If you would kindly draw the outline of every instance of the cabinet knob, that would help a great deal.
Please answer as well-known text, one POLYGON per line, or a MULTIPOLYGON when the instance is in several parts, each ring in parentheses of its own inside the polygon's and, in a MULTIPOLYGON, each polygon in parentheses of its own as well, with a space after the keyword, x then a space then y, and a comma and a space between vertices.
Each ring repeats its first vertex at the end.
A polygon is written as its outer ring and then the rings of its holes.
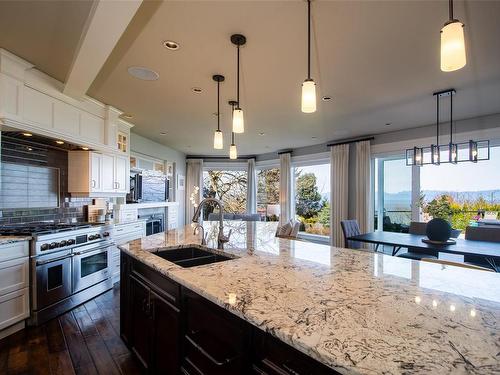
POLYGON ((95 188, 96 186, 96 181, 94 180, 92 180, 92 188, 95 188))

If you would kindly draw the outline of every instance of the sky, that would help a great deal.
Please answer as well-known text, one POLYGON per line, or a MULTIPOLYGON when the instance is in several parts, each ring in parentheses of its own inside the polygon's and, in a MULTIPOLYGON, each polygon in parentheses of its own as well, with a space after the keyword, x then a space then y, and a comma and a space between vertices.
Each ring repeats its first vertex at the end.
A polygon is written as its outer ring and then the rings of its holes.
MULTIPOLYGON (((420 172, 421 190, 457 191, 458 192, 469 191, 500 190, 500 147, 495 147, 491 149, 490 160, 476 163, 464 162, 456 165, 448 164, 442 164, 438 166, 430 165, 422 166, 420 172)), ((385 193, 395 193, 411 190, 411 167, 407 166, 404 160, 386 161, 385 168, 386 172, 385 189, 385 193)))

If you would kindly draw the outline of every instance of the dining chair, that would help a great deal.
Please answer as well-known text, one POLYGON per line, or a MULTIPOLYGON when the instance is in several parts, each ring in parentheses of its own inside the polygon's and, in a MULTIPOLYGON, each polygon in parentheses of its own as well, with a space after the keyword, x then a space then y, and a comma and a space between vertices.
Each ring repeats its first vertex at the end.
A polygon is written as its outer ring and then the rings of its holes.
POLYGON ((455 262, 442 259, 423 258, 422 261, 426 262, 439 264, 443 265, 454 266, 463 268, 472 269, 490 272, 495 272, 493 269, 480 266, 471 264, 455 262))
POLYGON ((344 238, 344 247, 352 249, 361 249, 361 243, 356 241, 348 240, 347 237, 355 236, 361 234, 359 226, 357 220, 341 220, 341 226, 344 238))
MULTIPOLYGON (((477 227, 467 226, 465 233, 465 239, 469 241, 479 241, 496 242, 500 243, 500 226, 499 228, 487 226, 481 226, 477 227)), ((482 267, 496 267, 496 265, 488 263, 483 257, 476 256, 472 255, 464 255, 464 263, 471 265, 482 267)))

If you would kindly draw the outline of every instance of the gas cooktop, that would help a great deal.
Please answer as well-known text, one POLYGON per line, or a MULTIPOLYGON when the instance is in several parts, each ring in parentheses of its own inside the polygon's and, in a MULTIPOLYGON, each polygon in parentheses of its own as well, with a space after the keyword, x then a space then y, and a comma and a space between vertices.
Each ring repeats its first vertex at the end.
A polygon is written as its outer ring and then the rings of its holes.
POLYGON ((68 231, 93 227, 93 225, 88 223, 75 223, 71 224, 38 222, 32 222, 34 223, 15 224, 0 226, 0 235, 18 236, 23 235, 37 235, 58 233, 68 231))

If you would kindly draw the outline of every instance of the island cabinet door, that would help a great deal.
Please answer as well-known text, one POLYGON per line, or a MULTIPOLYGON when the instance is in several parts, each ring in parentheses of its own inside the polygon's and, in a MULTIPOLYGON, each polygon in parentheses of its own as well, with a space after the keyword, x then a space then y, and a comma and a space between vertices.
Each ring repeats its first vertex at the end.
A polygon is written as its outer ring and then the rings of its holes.
POLYGON ((254 374, 279 375, 315 375, 338 374, 337 372, 329 368, 270 335, 258 329, 253 328, 253 345, 254 355, 252 368, 254 374))
POLYGON ((222 375, 247 374, 250 366, 248 355, 250 340, 250 327, 242 320, 201 297, 187 290, 184 290, 184 311, 186 323, 183 345, 182 372, 186 374, 222 375))
POLYGON ((169 303, 162 294, 158 294, 154 291, 151 291, 152 333, 151 351, 152 359, 152 372, 156 374, 178 374, 180 362, 180 324, 179 309, 169 303))
POLYGON ((150 369, 150 359, 151 323, 150 314, 151 302, 150 289, 143 283, 134 277, 130 275, 130 290, 132 319, 131 320, 131 332, 130 343, 132 350, 146 369, 150 369))
POLYGON ((130 286, 130 280, 129 276, 130 272, 130 258, 122 252, 120 254, 120 333, 121 337, 126 344, 131 345, 132 327, 131 299, 130 297, 131 293, 130 286))

